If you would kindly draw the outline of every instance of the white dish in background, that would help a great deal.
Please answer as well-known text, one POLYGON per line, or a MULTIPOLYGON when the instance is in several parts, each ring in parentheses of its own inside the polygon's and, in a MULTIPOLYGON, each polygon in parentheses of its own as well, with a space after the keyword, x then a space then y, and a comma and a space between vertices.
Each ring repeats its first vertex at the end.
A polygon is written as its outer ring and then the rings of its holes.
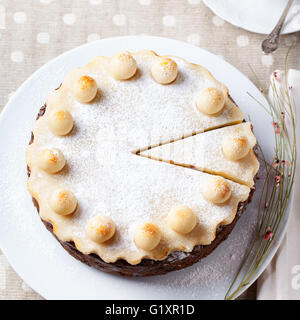
MULTIPOLYGON (((48 63, 32 75, 17 91, 8 103, 1 115, 0 122, 0 246, 14 269, 33 289, 48 299, 223 299, 226 292, 239 267, 246 249, 255 233, 257 202, 259 198, 259 190, 227 240, 222 243, 211 255, 191 267, 165 275, 146 278, 128 278, 106 274, 79 262, 67 253, 46 229, 40 220, 26 187, 27 177, 26 171, 25 152, 33 125, 38 111, 45 101, 49 91, 58 87, 67 72, 86 63, 95 56, 100 55, 109 56, 120 50, 137 51, 141 49, 152 49, 161 55, 170 54, 182 57, 191 62, 200 64, 208 68, 216 78, 228 86, 232 97, 254 124, 254 131, 267 157, 273 156, 273 131, 270 118, 263 110, 247 93, 248 92, 263 102, 263 97, 257 88, 241 73, 231 65, 213 54, 185 43, 164 38, 128 36, 97 41, 81 46, 63 54, 48 63)), ((274 247, 268 255, 265 263, 260 267, 253 280, 262 272, 274 254, 280 243, 286 223, 284 223, 274 247)))
MULTIPOLYGON (((213 0, 203 0, 204 3, 217 15, 223 19, 234 25, 253 32, 263 34, 269 34, 275 26, 279 19, 287 3, 287 0, 213 0)), ((300 0, 295 0, 289 12, 282 30, 282 34, 286 34, 296 32, 300 30, 300 0)))

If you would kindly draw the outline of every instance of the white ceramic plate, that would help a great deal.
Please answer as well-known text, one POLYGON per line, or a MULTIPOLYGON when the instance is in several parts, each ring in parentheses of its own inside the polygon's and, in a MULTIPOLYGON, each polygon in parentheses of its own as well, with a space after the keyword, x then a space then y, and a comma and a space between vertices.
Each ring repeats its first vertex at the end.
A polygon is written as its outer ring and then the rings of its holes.
MULTIPOLYGON (((31 287, 47 299, 197 299, 222 299, 239 266, 245 251, 254 233, 255 227, 258 191, 254 200, 240 220, 227 241, 223 242, 209 257, 189 268, 162 276, 146 278, 127 278, 110 275, 89 267, 71 257, 45 228, 41 222, 26 187, 27 180, 25 158, 25 152, 37 112, 44 103, 49 91, 59 86, 67 71, 84 64, 97 55, 110 55, 122 49, 133 51, 150 48, 160 54, 173 54, 207 67, 216 78, 227 85, 233 98, 246 114, 251 116, 257 136, 268 157, 272 155, 273 138, 270 120, 262 109, 246 94, 249 92, 262 101, 263 97, 254 85, 242 74, 227 62, 208 52, 182 42, 163 38, 130 36, 103 40, 87 44, 67 52, 48 63, 32 75, 17 91, 3 111, 0 120, 0 246, 14 269, 31 287)), ((267 262, 271 259, 276 247, 268 257, 267 262)), ((258 274, 265 268, 265 263, 260 269, 258 274)))
MULTIPOLYGON (((268 34, 270 33, 278 21, 282 13, 288 0, 215 0, 202 0, 214 13, 230 23, 234 25, 255 33, 268 34)), ((282 30, 282 34, 286 34, 299 31, 300 29, 300 0, 295 0, 289 12, 282 30)))

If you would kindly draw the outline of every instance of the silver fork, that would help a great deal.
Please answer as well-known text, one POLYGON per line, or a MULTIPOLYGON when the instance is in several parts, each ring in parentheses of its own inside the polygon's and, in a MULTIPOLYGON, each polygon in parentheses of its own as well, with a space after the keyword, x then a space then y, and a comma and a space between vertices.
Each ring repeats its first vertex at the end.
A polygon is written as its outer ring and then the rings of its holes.
POLYGON ((293 2, 293 0, 289 0, 278 22, 272 31, 262 43, 261 48, 262 46, 262 51, 267 54, 268 54, 274 51, 278 48, 279 42, 279 36, 283 25, 289 10, 293 2))

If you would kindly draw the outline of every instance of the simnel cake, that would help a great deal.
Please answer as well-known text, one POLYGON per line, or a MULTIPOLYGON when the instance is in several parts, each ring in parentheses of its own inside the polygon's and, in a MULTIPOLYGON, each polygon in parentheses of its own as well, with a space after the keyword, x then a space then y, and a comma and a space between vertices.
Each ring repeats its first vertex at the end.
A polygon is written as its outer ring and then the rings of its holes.
POLYGON ((103 271, 130 276, 144 276, 161 274, 189 266, 211 253, 216 246, 227 237, 253 196, 259 163, 253 151, 256 141, 251 123, 245 122, 243 113, 231 98, 226 87, 217 81, 205 68, 173 56, 159 56, 152 51, 144 50, 136 53, 120 52, 111 57, 97 57, 66 75, 59 88, 50 93, 35 122, 26 155, 28 174, 28 187, 43 222, 65 249, 76 258, 103 271))

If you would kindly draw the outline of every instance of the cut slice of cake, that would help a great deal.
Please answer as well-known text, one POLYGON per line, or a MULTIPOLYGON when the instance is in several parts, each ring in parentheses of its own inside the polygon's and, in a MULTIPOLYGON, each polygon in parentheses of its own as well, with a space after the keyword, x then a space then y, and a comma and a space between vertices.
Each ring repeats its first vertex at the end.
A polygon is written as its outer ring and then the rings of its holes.
POLYGON ((243 123, 199 134, 167 144, 163 145, 141 152, 140 155, 154 159, 176 164, 188 167, 192 167, 208 173, 217 174, 232 180, 246 185, 252 187, 254 183, 253 179, 260 166, 252 148, 256 145, 256 139, 252 131, 252 124, 248 122, 243 123))

